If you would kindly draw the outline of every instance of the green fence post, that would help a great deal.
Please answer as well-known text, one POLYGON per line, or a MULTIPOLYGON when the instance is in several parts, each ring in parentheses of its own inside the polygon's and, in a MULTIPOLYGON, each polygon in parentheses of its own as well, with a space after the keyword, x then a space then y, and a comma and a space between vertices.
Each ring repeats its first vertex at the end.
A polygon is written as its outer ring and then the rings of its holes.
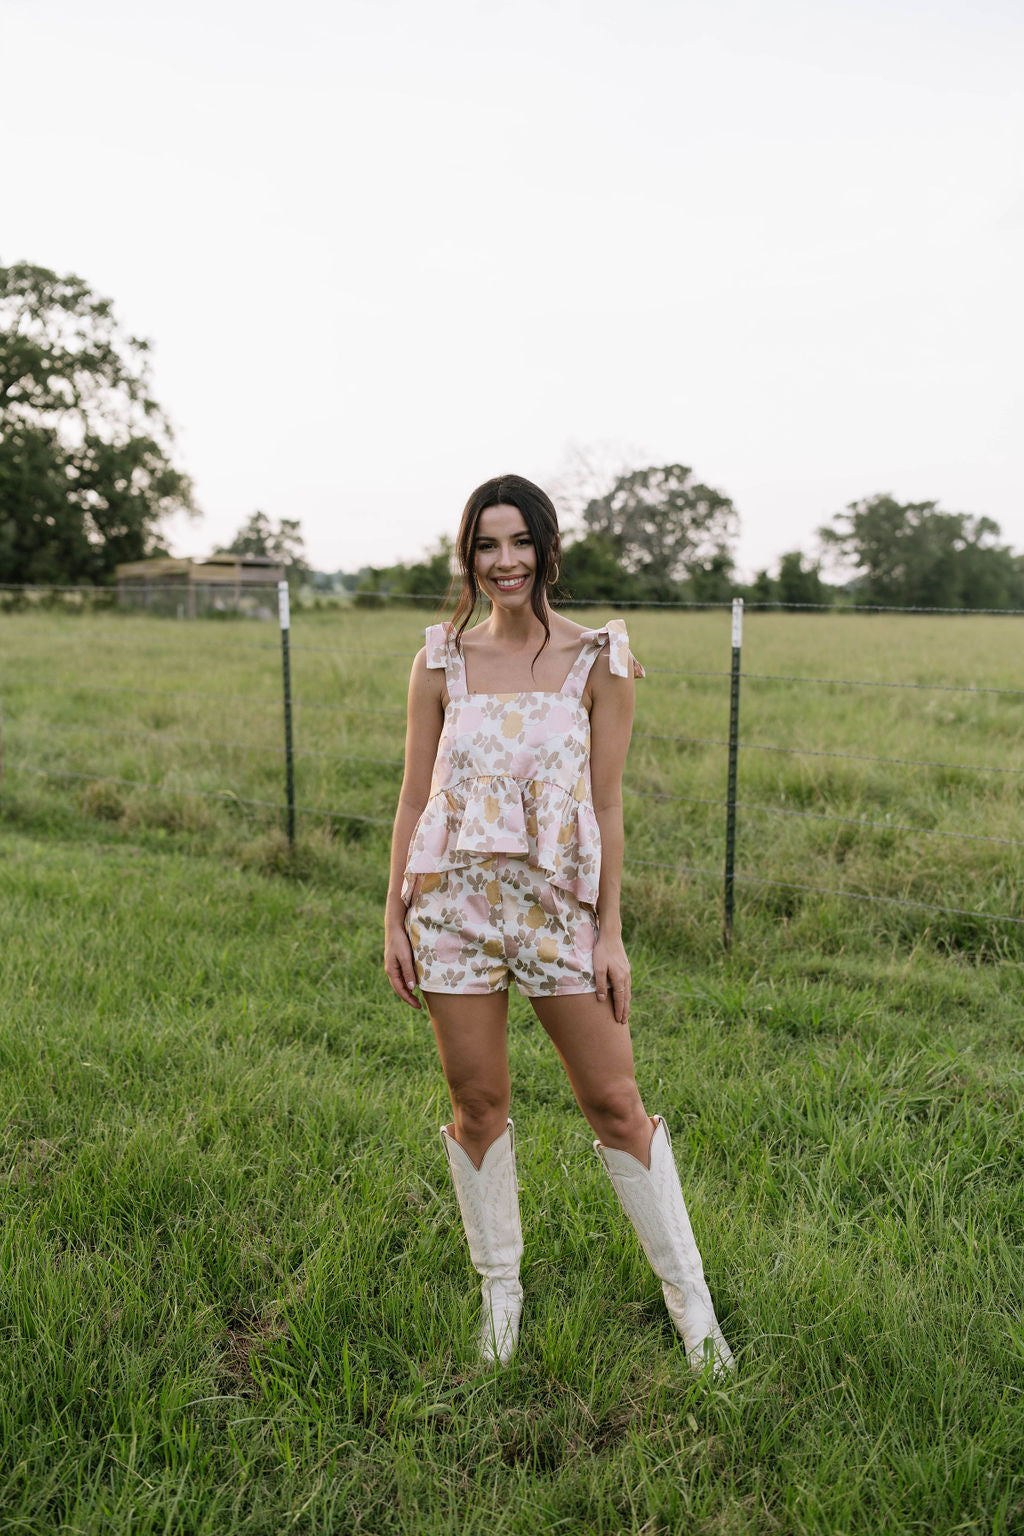
POLYGON ((295 811, 294 770, 289 642, 290 626, 289 594, 287 580, 278 583, 279 615, 282 647, 283 690, 286 767, 287 831, 290 851, 294 851, 295 837, 295 811))
POLYGON ((732 643, 728 759, 726 840, 724 882, 724 924, 723 939, 726 950, 731 947, 734 916, 734 882, 738 748, 738 732, 740 693, 743 599, 733 599, 732 612, 732 643))

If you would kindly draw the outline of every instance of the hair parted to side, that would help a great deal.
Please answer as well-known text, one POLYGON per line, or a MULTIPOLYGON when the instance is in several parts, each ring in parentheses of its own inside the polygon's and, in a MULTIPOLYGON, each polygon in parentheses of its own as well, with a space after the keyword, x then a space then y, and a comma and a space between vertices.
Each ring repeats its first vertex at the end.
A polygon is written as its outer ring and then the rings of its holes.
POLYGON ((521 512, 536 552, 536 573, 531 595, 531 607, 544 628, 545 637, 533 661, 537 659, 550 639, 547 594, 551 571, 562 554, 556 509, 549 496, 534 483, 518 475, 507 474, 489 479, 472 492, 463 512, 456 543, 461 585, 453 619, 455 647, 461 652, 462 635, 469 623, 480 597, 475 571, 474 550, 480 516, 487 508, 500 505, 514 506, 521 512))

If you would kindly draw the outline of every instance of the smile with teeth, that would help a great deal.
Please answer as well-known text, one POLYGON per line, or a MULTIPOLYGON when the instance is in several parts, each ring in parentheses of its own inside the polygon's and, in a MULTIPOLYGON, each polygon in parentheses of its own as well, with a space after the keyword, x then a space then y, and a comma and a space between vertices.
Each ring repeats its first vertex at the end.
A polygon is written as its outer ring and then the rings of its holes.
POLYGON ((504 591, 512 591, 517 589, 526 583, 529 579, 528 575, 521 575, 523 576, 509 578, 499 577, 492 578, 492 583, 504 591))

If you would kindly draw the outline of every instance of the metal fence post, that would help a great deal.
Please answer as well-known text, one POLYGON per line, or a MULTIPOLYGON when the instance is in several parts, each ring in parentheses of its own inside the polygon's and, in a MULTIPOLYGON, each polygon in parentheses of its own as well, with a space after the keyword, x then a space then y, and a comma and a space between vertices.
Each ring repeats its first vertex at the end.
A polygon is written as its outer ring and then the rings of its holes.
POLYGON ((290 851, 294 851, 295 835, 295 812, 294 771, 289 641, 290 623, 289 594, 287 581, 280 581, 278 585, 279 615, 281 632, 286 768, 287 830, 290 851))
POLYGON ((740 693, 743 599, 734 599, 732 606, 732 643, 728 758, 726 843, 724 881, 724 945, 727 951, 732 943, 734 911, 734 881, 738 747, 738 732, 740 693))

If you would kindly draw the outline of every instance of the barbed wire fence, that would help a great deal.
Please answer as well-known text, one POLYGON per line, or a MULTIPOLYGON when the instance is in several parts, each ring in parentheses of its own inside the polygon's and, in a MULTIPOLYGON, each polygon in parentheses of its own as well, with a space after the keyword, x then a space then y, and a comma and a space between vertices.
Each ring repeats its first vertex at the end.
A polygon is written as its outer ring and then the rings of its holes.
MULTIPOLYGON (((635 730, 634 738, 727 749, 726 793, 722 798, 676 794, 623 787, 626 794, 645 800, 699 804, 725 812, 725 865, 718 870, 667 860, 628 858, 623 862, 637 868, 664 870, 721 882, 723 897, 723 941, 728 949, 733 939, 736 885, 760 886, 974 919, 996 925, 1024 928, 1024 916, 774 878, 735 870, 739 814, 806 819, 898 834, 1024 848, 1024 840, 757 803, 738 798, 740 754, 758 752, 915 768, 1024 777, 1024 766, 898 757, 751 741, 739 736, 742 682, 776 682, 796 686, 889 690, 1024 698, 1024 689, 969 685, 747 672, 741 668, 743 609, 827 612, 835 614, 894 613, 959 617, 1022 617, 1024 610, 979 610, 861 605, 746 603, 739 599, 728 602, 635 602, 628 608, 731 610, 731 664, 728 669, 647 668, 648 675, 729 680, 729 729, 723 738, 635 730)), ((291 698, 291 656, 296 653, 410 660, 409 651, 346 646, 292 645, 287 583, 281 583, 278 596, 279 641, 161 637, 161 644, 281 652, 281 694, 237 694, 75 681, 75 690, 221 703, 236 702, 282 710, 282 739, 279 747, 251 742, 47 720, 47 730, 194 745, 234 752, 278 754, 283 760, 283 798, 278 801, 240 795, 230 790, 188 789, 189 795, 275 813, 284 818, 290 849, 295 849, 297 816, 389 828, 394 817, 296 803, 294 765, 298 760, 315 759, 374 766, 402 767, 402 758, 295 748, 293 712, 303 710, 404 719, 404 710, 395 707, 332 703, 291 698)), ((17 758, 5 766, 30 775, 73 782, 94 782, 161 793, 172 792, 159 783, 45 766, 17 758)), ((14 588, 0 584, 0 592, 63 592, 81 596, 83 588, 14 588)), ((5 770, 4 726, 18 723, 5 718, 0 698, 0 788, 5 770)), ((438 604, 446 600, 440 594, 408 594, 402 600, 438 604)), ((558 605, 592 607, 592 601, 558 605)))

